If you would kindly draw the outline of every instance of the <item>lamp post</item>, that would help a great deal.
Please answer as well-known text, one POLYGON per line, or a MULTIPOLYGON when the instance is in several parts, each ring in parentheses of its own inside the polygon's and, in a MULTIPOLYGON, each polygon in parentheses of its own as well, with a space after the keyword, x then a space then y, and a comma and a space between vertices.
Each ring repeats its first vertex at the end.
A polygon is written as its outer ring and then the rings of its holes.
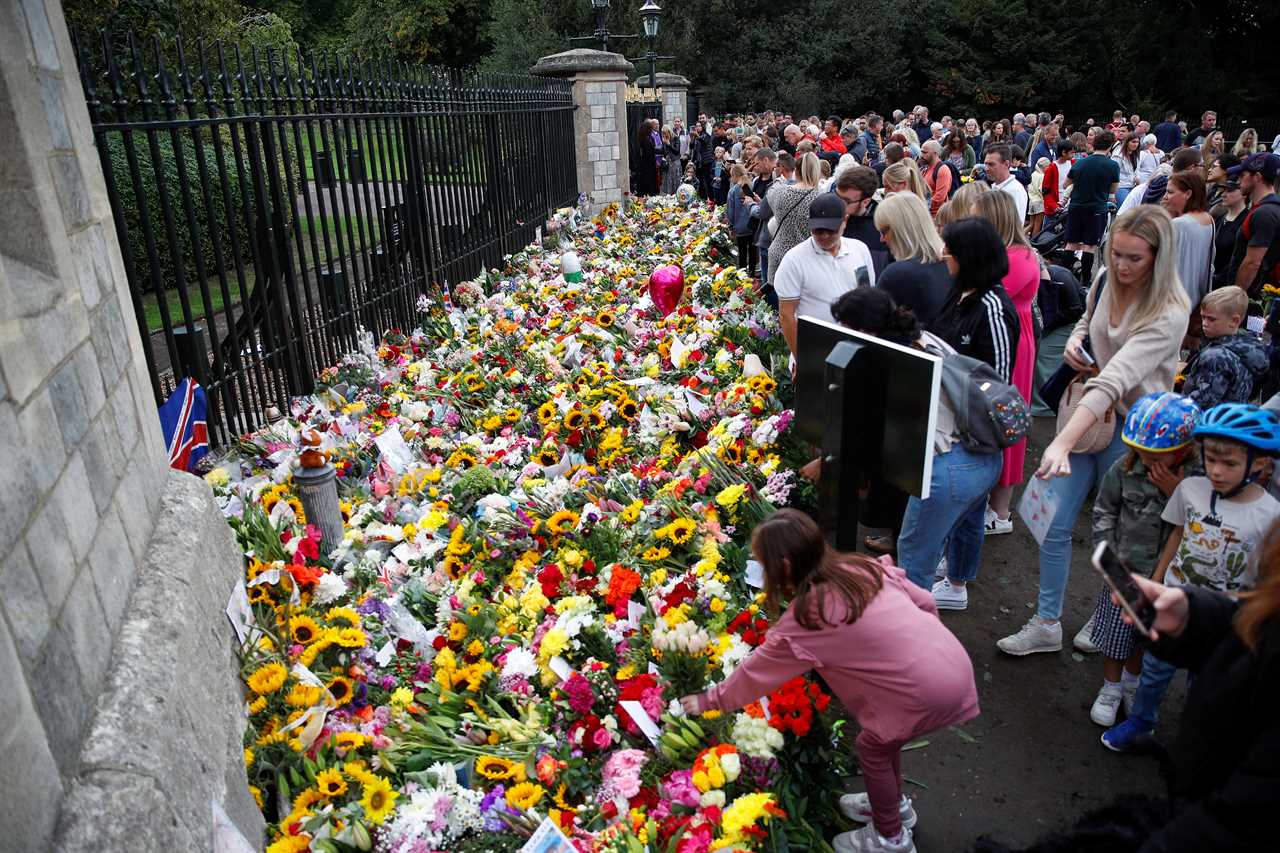
POLYGON ((610 52, 611 42, 639 38, 634 34, 621 35, 609 33, 607 22, 607 17, 610 4, 610 0, 591 0, 595 21, 595 30, 592 36, 572 37, 567 40, 571 42, 598 42, 604 52, 610 52))
POLYGON ((647 61, 649 68, 649 88, 656 93, 656 65, 659 60, 669 60, 675 58, 671 56, 662 56, 656 53, 656 41, 659 30, 659 23, 662 10, 654 0, 646 0, 639 10, 645 37, 648 42, 648 49, 645 55, 629 61, 636 62, 647 61))

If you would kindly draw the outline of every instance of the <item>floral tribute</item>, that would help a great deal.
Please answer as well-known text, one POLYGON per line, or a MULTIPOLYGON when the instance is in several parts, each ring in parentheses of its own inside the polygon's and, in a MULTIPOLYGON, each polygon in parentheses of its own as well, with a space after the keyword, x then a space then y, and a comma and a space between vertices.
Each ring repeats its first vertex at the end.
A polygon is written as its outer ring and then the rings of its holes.
POLYGON ((711 211, 653 200, 562 231, 582 257, 583 282, 568 282, 558 273, 559 247, 532 247, 437 302, 420 301, 420 328, 369 340, 321 375, 315 394, 293 400, 288 418, 248 437, 208 477, 246 553, 243 673, 249 713, 244 757, 253 791, 269 825, 268 851, 518 851, 538 823, 551 819, 579 851, 826 850, 843 757, 838 716, 821 684, 803 677, 740 713, 682 717, 677 699, 726 678, 768 634, 760 597, 743 579, 750 530, 773 507, 812 499, 794 474, 806 451, 788 431, 784 347, 771 311, 758 300, 747 277, 727 264, 728 236, 711 211), (307 519, 294 480, 304 430, 322 435, 321 448, 335 468, 344 529, 334 548, 307 519), (650 269, 681 264, 687 289, 676 310, 663 317, 646 294, 650 269))

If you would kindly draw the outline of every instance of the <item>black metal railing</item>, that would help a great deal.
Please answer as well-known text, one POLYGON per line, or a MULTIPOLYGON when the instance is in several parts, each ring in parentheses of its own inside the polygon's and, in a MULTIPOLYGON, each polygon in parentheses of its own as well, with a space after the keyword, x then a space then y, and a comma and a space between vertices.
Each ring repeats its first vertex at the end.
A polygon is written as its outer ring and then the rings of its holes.
POLYGON ((637 101, 628 101, 627 105, 627 139, 632 142, 636 137, 637 131, 641 123, 649 118, 662 120, 662 104, 658 101, 641 102, 637 101))
POLYGON ((183 376, 193 377, 208 389, 211 444, 219 445, 260 425, 266 408, 312 390, 315 373, 350 352, 359 329, 412 328, 419 296, 433 296, 439 284, 468 280, 530 242, 549 211, 574 202, 577 194, 572 95, 568 82, 528 76, 472 73, 387 62, 242 49, 235 45, 151 41, 145 46, 131 37, 74 35, 76 53, 154 393, 162 401, 183 376))

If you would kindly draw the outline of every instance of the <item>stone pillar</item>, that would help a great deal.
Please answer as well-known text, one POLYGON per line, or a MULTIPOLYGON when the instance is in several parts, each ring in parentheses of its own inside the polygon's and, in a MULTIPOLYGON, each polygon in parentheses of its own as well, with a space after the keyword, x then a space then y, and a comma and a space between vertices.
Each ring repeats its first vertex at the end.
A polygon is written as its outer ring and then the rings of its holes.
POLYGON ((0 683, 0 750, 6 769, 0 773, 0 846, 6 850, 211 849, 211 803, 220 802, 253 841, 261 841, 262 823, 247 790, 241 748, 243 729, 238 667, 223 609, 242 566, 242 557, 204 482, 169 470, 105 185, 59 0, 0 1, 0 310, 0 683))
POLYGON ((537 75, 569 79, 573 85, 577 171, 579 191, 587 196, 593 209, 621 200, 629 188, 629 145, 625 94, 627 81, 634 68, 622 55, 587 49, 575 49, 541 58, 531 71, 537 75))
MULTIPOLYGON (((687 99, 691 84, 689 80, 681 75, 659 72, 655 77, 661 96, 663 119, 663 125, 671 125, 676 118, 687 124, 687 99)), ((648 77, 644 76, 639 80, 647 85, 648 77)))

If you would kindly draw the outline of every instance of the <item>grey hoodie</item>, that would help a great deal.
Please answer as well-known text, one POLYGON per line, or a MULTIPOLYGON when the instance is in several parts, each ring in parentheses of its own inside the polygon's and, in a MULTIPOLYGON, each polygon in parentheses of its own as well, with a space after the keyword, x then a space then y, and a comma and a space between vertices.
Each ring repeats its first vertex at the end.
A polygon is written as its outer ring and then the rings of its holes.
POLYGON ((1248 402, 1256 383, 1266 372, 1269 366, 1269 359, 1264 346, 1253 333, 1241 329, 1236 334, 1207 340, 1187 364, 1182 393, 1192 399, 1203 410, 1228 402, 1248 402))

